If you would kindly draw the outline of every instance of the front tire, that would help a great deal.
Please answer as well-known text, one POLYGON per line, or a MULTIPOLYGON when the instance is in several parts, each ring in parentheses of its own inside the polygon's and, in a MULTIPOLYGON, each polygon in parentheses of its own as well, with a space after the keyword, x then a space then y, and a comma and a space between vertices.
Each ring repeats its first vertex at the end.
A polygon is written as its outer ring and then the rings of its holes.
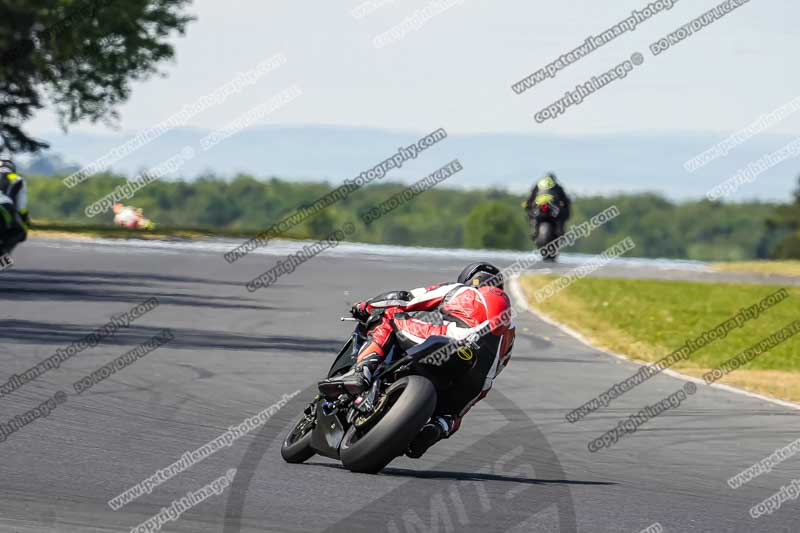
POLYGON ((413 375, 401 379, 390 386, 386 392, 390 401, 394 400, 386 414, 362 436, 355 426, 350 427, 343 438, 340 448, 340 457, 344 466, 353 472, 370 473, 378 473, 396 457, 404 454, 410 443, 429 420, 435 410, 437 399, 436 389, 429 379, 421 376, 413 375))
POLYGON ((311 446, 312 435, 313 431, 313 423, 309 422, 304 414, 292 427, 284 440, 281 449, 281 454, 284 460, 289 463, 301 463, 312 457, 315 453, 311 446))

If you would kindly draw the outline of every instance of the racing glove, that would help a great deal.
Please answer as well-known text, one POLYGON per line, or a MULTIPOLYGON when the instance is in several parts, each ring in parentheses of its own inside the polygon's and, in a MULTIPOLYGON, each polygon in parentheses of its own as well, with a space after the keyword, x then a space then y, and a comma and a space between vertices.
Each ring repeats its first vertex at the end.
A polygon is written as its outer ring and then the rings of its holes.
POLYGON ((367 301, 363 301, 355 303, 351 308, 350 312, 353 317, 361 321, 366 321, 370 316, 369 305, 367 301))

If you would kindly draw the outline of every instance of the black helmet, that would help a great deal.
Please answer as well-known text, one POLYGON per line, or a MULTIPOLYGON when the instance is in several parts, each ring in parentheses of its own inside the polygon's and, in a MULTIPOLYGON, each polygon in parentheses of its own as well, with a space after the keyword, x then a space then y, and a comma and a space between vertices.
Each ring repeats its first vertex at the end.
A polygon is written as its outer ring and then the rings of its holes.
POLYGON ((11 160, 4 159, 0 159, 0 174, 16 173, 16 168, 14 164, 11 160))
POLYGON ((489 285, 497 287, 502 290, 504 281, 501 271, 495 266, 489 263, 483 262, 477 262, 466 266, 458 276, 457 281, 459 283, 478 286, 489 285))

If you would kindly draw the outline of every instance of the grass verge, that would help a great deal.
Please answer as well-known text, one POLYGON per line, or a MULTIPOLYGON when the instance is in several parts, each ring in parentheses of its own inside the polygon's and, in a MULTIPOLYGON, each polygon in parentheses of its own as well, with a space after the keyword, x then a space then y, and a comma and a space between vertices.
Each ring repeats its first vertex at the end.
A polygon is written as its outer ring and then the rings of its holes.
POLYGON ((769 274, 800 277, 800 260, 765 261, 754 261, 721 263, 717 263, 713 265, 714 269, 720 271, 745 272, 764 274, 769 274))
MULTIPOLYGON (((550 275, 529 275, 521 278, 521 284, 531 306, 541 313, 567 325, 587 337, 596 346, 645 362, 653 362, 677 350, 689 339, 694 339, 734 316, 740 309, 751 306, 782 287, 773 285, 706 283, 680 281, 640 280, 585 277, 547 299, 537 303, 534 293, 559 277, 550 275)), ((694 352, 687 360, 676 363, 671 368, 686 374, 699 377, 780 329, 800 318, 800 287, 787 287, 789 297, 721 338, 694 352)), ((800 402, 800 335, 797 335, 723 378, 719 382, 782 399, 800 402)))

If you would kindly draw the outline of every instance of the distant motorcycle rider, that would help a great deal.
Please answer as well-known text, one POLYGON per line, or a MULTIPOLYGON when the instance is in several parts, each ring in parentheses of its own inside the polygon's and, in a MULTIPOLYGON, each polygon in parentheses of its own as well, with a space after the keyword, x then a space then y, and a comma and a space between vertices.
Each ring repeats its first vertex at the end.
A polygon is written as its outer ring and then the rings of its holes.
POLYGON ((121 203, 117 203, 112 206, 112 210, 114 214, 114 223, 119 226, 130 229, 153 229, 154 225, 152 221, 144 217, 142 209, 130 206, 125 206, 121 203))
POLYGON ((548 173, 537 182, 534 186, 529 197, 522 206, 528 211, 529 222, 531 226, 531 240, 535 241, 538 236, 539 224, 533 214, 534 207, 541 204, 549 201, 558 206, 560 210, 558 215, 555 219, 556 225, 556 235, 560 236, 564 234, 566 221, 569 219, 571 212, 571 201, 561 185, 559 183, 554 173, 548 173))
POLYGON ((7 159, 0 159, 0 254, 10 253, 17 244, 26 240, 29 227, 29 222, 27 186, 24 178, 16 173, 16 167, 12 161, 7 159))
POLYGON ((320 382, 320 391, 327 385, 342 384, 365 391, 371 383, 373 374, 387 353, 392 342, 397 342, 404 350, 419 344, 434 335, 448 336, 455 341, 467 339, 477 331, 486 332, 477 341, 479 355, 474 367, 450 387, 447 393, 441 396, 433 416, 412 442, 406 454, 413 458, 421 457, 428 448, 440 440, 451 436, 460 426, 461 419, 473 405, 486 396, 495 378, 508 363, 515 336, 515 328, 512 321, 510 300, 503 290, 503 278, 498 268, 488 263, 472 263, 462 270, 455 283, 448 282, 409 291, 388 292, 354 305, 350 313, 367 323, 368 338, 358 353, 356 365, 348 373, 320 382))

